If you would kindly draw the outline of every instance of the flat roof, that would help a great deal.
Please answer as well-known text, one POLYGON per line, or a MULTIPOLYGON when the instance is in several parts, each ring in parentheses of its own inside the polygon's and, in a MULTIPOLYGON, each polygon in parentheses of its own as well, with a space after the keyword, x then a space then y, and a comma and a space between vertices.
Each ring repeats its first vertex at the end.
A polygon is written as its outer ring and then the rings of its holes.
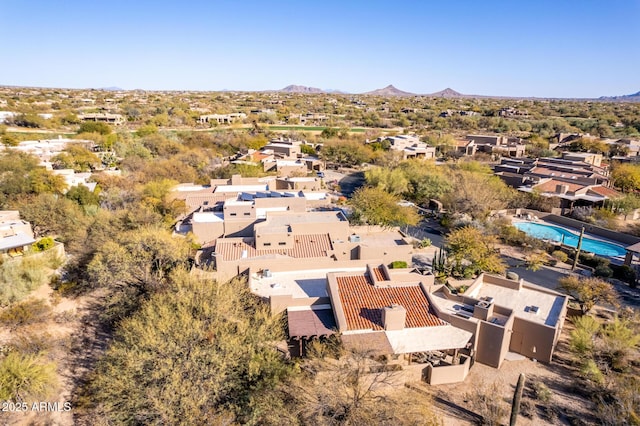
MULTIPOLYGON (((473 322, 477 322, 480 320, 473 317, 474 306, 465 304, 458 301, 446 298, 442 291, 433 292, 430 299, 435 306, 442 312, 461 317, 473 322)), ((494 313, 487 321, 500 325, 506 324, 508 317, 500 314, 494 313)))
POLYGON ((374 287, 367 275, 336 276, 340 302, 345 314, 348 330, 380 330, 384 328, 382 322, 382 309, 393 304, 402 305, 406 310, 406 318, 405 327, 409 328, 418 327, 443 326, 447 323, 438 318, 431 310, 429 302, 420 285, 411 285, 387 287, 374 287))
POLYGON ((395 354, 422 352, 465 348, 473 335, 472 333, 450 325, 435 327, 406 328, 402 330, 385 331, 386 336, 395 354))
POLYGON ((267 221, 260 225, 262 226, 275 226, 290 225, 296 223, 327 223, 344 222, 346 219, 341 211, 314 211, 310 212, 293 213, 289 212, 285 214, 267 214, 267 221))
POLYGON ((328 297, 327 290, 327 273, 334 272, 358 272, 363 273, 366 268, 360 267, 358 268, 339 268, 325 269, 272 272, 270 277, 266 277, 262 274, 253 274, 250 278, 250 288, 253 293, 261 297, 267 298, 273 295, 290 295, 294 298, 328 297))
POLYGON ((265 191, 269 188, 267 184, 257 184, 255 185, 220 185, 216 186, 214 192, 218 193, 229 192, 246 192, 265 191))
POLYGON ((468 296, 476 299, 480 299, 484 297, 492 297, 495 304, 512 310, 515 316, 534 322, 550 326, 555 327, 559 319, 564 305, 565 296, 552 294, 530 288, 523 286, 520 290, 512 289, 482 281, 478 287, 471 292, 468 296), (533 307, 538 307, 537 313, 535 313, 533 307))
POLYGON ((208 223, 223 222, 224 218, 222 213, 206 212, 196 212, 193 214, 192 221, 194 223, 208 223))
POLYGON ((4 237, 0 238, 0 250, 6 250, 33 244, 36 240, 27 234, 21 233, 17 233, 17 234, 4 237))
POLYGON ((355 233, 360 237, 360 241, 361 245, 365 246, 386 247, 396 245, 406 245, 408 244, 404 239, 403 235, 398 231, 382 231, 384 232, 366 233, 355 233))

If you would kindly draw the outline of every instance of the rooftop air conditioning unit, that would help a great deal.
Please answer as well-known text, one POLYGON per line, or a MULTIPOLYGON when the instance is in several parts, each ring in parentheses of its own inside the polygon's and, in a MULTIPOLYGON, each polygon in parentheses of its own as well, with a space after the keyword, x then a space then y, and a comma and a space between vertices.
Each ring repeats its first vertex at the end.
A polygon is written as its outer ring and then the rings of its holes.
POLYGON ((358 235, 350 235, 349 238, 349 242, 356 243, 356 242, 360 242, 360 236, 358 235))
POLYGON ((537 315, 539 311, 539 307, 537 306, 531 306, 530 308, 530 312, 536 315, 537 315))
POLYGON ((263 277, 268 278, 272 277, 272 273, 271 273, 270 269, 264 269, 263 272, 263 277))

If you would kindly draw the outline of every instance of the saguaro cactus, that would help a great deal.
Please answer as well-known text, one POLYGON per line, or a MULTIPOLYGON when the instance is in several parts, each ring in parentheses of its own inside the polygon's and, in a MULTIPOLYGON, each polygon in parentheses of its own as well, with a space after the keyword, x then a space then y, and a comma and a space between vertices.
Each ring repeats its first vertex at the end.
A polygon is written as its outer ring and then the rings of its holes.
POLYGON ((509 424, 511 426, 515 426, 519 412, 521 399, 522 397, 525 380, 525 373, 520 373, 519 377, 512 401, 510 421, 509 424))

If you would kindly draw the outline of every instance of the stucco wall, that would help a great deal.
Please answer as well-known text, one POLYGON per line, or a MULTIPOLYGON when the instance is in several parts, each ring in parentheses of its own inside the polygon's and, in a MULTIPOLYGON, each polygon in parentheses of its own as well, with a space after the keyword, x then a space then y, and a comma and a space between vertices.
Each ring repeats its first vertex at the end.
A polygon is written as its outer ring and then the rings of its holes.
POLYGON ((470 357, 460 355, 460 363, 455 365, 442 365, 434 367, 430 363, 426 366, 424 374, 425 381, 431 385, 436 385, 461 382, 465 380, 469 372, 470 366, 470 357))
POLYGON ((476 360, 481 363, 497 368, 499 368, 509 348, 509 344, 511 335, 508 325, 512 325, 508 322, 506 326, 501 326, 483 321, 481 321, 479 329, 478 342, 476 349, 476 360))
POLYGON ((544 362, 550 362, 551 360, 554 347, 556 333, 556 329, 543 324, 535 323, 519 318, 515 318, 513 328, 513 334, 510 345, 510 350, 536 360, 544 362))

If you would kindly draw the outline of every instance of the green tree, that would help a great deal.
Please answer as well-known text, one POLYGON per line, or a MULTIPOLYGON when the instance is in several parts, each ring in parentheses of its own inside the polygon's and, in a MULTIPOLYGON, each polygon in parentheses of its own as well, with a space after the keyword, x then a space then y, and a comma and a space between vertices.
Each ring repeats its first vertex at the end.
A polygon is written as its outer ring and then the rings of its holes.
POLYGON ((365 178, 368 184, 373 187, 379 188, 393 195, 398 195, 407 192, 409 183, 402 170, 398 169, 389 169, 381 167, 372 167, 365 171, 365 178))
POLYGON ((611 174, 611 181, 616 188, 618 188, 624 192, 635 192, 640 191, 640 166, 633 164, 618 164, 613 167, 611 174))
POLYGON ((112 132, 112 128, 108 124, 101 122, 87 121, 80 125, 77 134, 88 133, 96 133, 102 135, 108 135, 112 132))
POLYGON ((246 284, 237 279, 229 284, 200 280, 181 271, 173 276, 171 286, 165 291, 155 294, 131 317, 121 322, 111 345, 86 390, 84 409, 89 411, 91 417, 98 416, 108 422, 122 424, 202 424, 247 423, 260 424, 261 413, 252 411, 260 398, 268 398, 277 384, 290 372, 272 343, 284 337, 280 317, 272 317, 267 306, 250 294, 246 284))
POLYGON ((499 254, 495 251, 496 237, 492 235, 485 235, 478 229, 474 227, 468 226, 453 231, 446 236, 446 250, 448 255, 448 259, 453 265, 453 271, 463 276, 472 275, 482 271, 501 274, 505 272, 506 267, 499 254))
POLYGON ((45 119, 41 117, 36 114, 30 113, 25 114, 20 114, 13 118, 12 121, 14 125, 19 127, 34 128, 41 128, 45 127, 45 119))
POLYGON ((515 195, 513 190, 506 185, 500 178, 486 173, 465 170, 461 170, 453 173, 451 177, 453 189, 447 193, 443 200, 446 207, 454 212, 470 214, 474 219, 485 218, 491 211, 505 208, 515 195))
POLYGON ((587 277, 567 276, 559 280, 559 288, 566 292, 575 299, 580 305, 583 313, 587 313, 598 303, 606 303, 614 305, 618 305, 618 300, 617 295, 611 284, 601 279, 593 277, 587 277))
POLYGON ((368 187, 358 189, 354 194, 350 203, 353 208, 352 220, 357 223, 365 223, 370 225, 391 226, 400 226, 413 225, 417 224, 419 220, 419 216, 413 207, 405 207, 398 204, 400 200, 397 196, 392 195, 380 188, 375 188, 368 187))
POLYGON ((99 205, 99 197, 96 193, 91 191, 84 185, 77 185, 70 188, 65 195, 65 197, 76 202, 79 206, 84 206, 99 205))
POLYGON ((325 161, 346 166, 355 166, 370 161, 372 157, 372 150, 359 142, 347 140, 329 140, 323 144, 320 155, 325 161))
POLYGON ((418 160, 409 160, 400 163, 399 167, 404 173, 408 181, 408 187, 404 197, 419 204, 428 204, 429 200, 434 199, 439 200, 453 188, 447 174, 447 169, 443 167, 434 165, 435 163, 418 160))
POLYGON ((61 153, 53 157, 52 162, 55 168, 60 169, 72 169, 76 172, 86 172, 94 170, 101 165, 101 159, 94 153, 82 146, 75 144, 71 144, 61 153))

